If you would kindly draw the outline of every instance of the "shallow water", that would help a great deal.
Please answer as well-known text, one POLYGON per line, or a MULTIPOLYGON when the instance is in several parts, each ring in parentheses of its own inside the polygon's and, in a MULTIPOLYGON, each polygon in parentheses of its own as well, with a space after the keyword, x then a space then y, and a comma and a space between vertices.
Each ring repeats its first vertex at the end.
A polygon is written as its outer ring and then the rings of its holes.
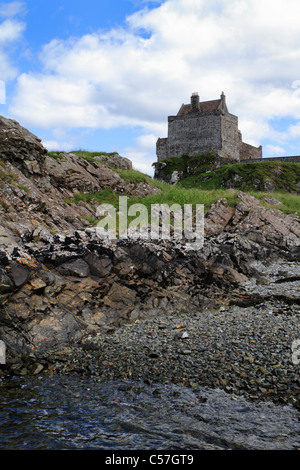
POLYGON ((26 378, 13 380, 8 383, 0 382, 0 449, 39 450, 51 449, 156 450, 243 449, 300 449, 300 431, 299 412, 288 406, 277 406, 267 403, 252 403, 241 397, 233 397, 220 390, 192 390, 178 385, 147 385, 143 383, 127 382, 117 382, 97 383, 72 377, 54 377, 31 380, 26 378))

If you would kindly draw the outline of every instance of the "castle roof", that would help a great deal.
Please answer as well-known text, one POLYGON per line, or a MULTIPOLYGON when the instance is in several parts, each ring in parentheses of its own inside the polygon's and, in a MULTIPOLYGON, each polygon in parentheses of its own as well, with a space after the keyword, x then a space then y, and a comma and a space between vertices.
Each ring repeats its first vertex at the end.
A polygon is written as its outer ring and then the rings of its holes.
MULTIPOLYGON (((200 99, 199 101, 198 108, 200 112, 213 112, 218 110, 222 110, 226 112, 228 112, 228 111, 225 100, 225 96, 222 92, 220 99, 208 101, 200 102, 200 99)), ((180 109, 177 115, 178 116, 182 116, 192 111, 192 103, 188 104, 183 104, 180 109)), ((197 96, 196 92, 193 96, 197 96)))

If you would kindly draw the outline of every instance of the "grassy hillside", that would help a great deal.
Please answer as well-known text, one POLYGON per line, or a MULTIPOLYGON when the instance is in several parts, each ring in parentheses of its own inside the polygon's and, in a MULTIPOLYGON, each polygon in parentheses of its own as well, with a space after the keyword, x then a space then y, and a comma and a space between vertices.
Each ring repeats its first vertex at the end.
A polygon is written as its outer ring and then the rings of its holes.
POLYGON ((239 189, 245 191, 251 191, 256 190, 260 191, 269 190, 296 192, 299 191, 300 173, 300 163, 268 162, 256 162, 258 163, 234 164, 228 164, 204 173, 197 173, 182 179, 179 184, 184 187, 197 187, 201 189, 230 188, 239 189))
MULTIPOLYGON (((260 199, 269 208, 275 207, 287 213, 300 213, 300 195, 287 192, 282 189, 274 192, 256 191, 250 183, 254 178, 269 178, 270 171, 274 171, 282 185, 293 187, 294 176, 300 174, 300 164, 280 164, 280 171, 278 164, 269 163, 265 166, 261 164, 247 164, 225 165, 215 169, 216 158, 212 155, 204 157, 199 156, 188 160, 185 156, 181 159, 177 158, 167 160, 170 164, 167 171, 174 171, 181 166, 181 172, 184 168, 200 169, 205 172, 197 175, 191 175, 185 178, 175 185, 170 185, 164 182, 153 179, 149 176, 136 170, 116 170, 122 178, 134 183, 147 182, 161 189, 162 193, 144 197, 139 199, 131 196, 127 204, 141 203, 145 205, 150 213, 152 204, 166 204, 170 206, 175 203, 182 205, 187 204, 204 204, 205 210, 209 209, 214 202, 220 198, 226 198, 231 206, 235 205, 237 191, 241 189, 260 199), (244 180, 236 181, 236 189, 226 188, 226 181, 233 180, 235 175, 241 176, 244 180), (272 206, 264 201, 265 196, 271 196, 282 202, 281 206, 272 206), (243 186, 241 181, 249 181, 247 187, 243 186)), ((108 203, 118 208, 119 195, 114 193, 112 189, 106 189, 98 193, 88 194, 76 194, 73 200, 68 200, 68 203, 76 203, 82 201, 92 204, 94 200, 99 204, 108 203)), ((81 157, 91 161, 95 155, 99 155, 99 152, 91 154, 85 151, 83 156, 79 151, 74 153, 81 157)))
POLYGON ((165 160, 157 166, 160 179, 168 180, 168 176, 177 171, 179 175, 179 185, 185 188, 196 188, 205 190, 220 189, 227 189, 231 188, 246 191, 285 191, 293 193, 300 192, 300 163, 290 163, 269 161, 243 164, 241 163, 233 164, 229 162, 225 164, 213 154, 190 157, 184 155, 180 158, 170 158, 165 160))

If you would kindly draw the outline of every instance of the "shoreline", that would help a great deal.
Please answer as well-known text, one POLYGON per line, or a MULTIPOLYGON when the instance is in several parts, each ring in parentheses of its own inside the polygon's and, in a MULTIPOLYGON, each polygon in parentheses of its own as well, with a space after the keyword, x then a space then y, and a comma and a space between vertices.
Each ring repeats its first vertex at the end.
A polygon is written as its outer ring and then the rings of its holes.
POLYGON ((292 405, 300 410, 300 365, 293 364, 292 355, 292 344, 299 336, 298 320, 300 311, 300 305, 274 301, 268 301, 261 304, 245 307, 233 306, 200 313, 163 313, 157 317, 149 317, 108 330, 104 329, 97 334, 86 338, 81 344, 48 350, 37 357, 32 354, 16 359, 7 368, 10 374, 22 376, 76 375, 80 378, 90 378, 99 383, 121 379, 150 384, 177 384, 195 389, 205 387, 212 389, 218 388, 235 395, 242 395, 254 401, 268 401, 278 404, 292 405))

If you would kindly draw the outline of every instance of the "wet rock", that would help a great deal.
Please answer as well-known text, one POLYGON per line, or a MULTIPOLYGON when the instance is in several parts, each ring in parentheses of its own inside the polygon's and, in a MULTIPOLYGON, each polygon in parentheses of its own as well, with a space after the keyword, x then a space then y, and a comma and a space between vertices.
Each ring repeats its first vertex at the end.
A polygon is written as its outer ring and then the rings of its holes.
POLYGON ((43 351, 47 350, 47 349, 58 345, 76 343, 81 339, 82 335, 80 331, 80 327, 73 317, 71 313, 65 313, 55 312, 52 317, 44 318, 41 321, 37 318, 33 320, 30 329, 33 343, 35 344, 38 350, 43 351))

